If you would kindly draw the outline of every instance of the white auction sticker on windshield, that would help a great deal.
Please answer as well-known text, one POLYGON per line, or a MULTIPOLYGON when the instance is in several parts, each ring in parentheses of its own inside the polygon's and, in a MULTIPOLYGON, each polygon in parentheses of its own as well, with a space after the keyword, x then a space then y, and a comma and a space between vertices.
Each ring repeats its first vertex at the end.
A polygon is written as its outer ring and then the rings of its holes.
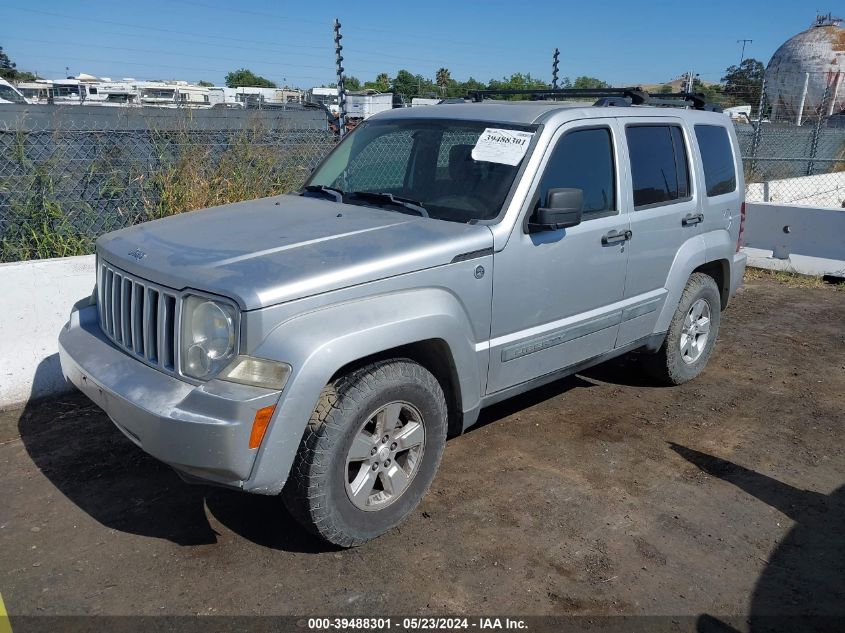
POLYGON ((471 156, 474 160, 504 164, 516 166, 524 156, 534 133, 523 131, 493 128, 486 128, 481 135, 473 148, 471 156))

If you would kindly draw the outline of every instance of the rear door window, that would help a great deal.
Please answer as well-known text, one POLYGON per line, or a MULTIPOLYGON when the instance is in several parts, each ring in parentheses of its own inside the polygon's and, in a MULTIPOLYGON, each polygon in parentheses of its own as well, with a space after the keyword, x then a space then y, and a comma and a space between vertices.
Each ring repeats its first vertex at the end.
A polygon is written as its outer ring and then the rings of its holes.
POLYGON ((728 132, 724 127, 716 125, 695 125, 695 133, 701 154, 705 177, 705 182, 708 198, 733 192, 736 188, 736 180, 735 165, 728 132))
POLYGON ((690 195, 689 172, 687 156, 683 134, 680 127, 672 125, 636 125, 625 128, 631 166, 634 203, 635 209, 671 203, 687 199, 690 195))

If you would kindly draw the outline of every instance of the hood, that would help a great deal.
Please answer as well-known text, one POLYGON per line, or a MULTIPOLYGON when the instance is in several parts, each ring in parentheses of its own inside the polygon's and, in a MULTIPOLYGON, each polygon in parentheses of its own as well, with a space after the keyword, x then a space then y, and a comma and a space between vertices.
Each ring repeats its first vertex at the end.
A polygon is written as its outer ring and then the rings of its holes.
POLYGON ((117 231, 100 237, 96 252, 110 263, 136 276, 179 290, 191 288, 235 299, 245 311, 451 262, 456 255, 492 247, 492 234, 486 226, 461 224, 425 218, 374 208, 343 204, 316 198, 284 195, 179 214, 117 231))

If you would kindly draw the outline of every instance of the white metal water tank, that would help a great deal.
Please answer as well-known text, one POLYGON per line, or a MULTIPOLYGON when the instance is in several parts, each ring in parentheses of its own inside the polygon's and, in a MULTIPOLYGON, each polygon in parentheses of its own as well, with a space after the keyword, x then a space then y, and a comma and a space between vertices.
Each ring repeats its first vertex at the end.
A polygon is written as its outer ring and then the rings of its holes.
POLYGON ((845 29, 840 25, 842 20, 829 14, 825 16, 819 16, 810 28, 794 36, 779 47, 770 60, 766 70, 766 94, 768 102, 772 105, 772 120, 786 120, 798 122, 802 119, 815 118, 819 114, 825 90, 829 86, 829 98, 824 114, 839 112, 845 107, 845 29))

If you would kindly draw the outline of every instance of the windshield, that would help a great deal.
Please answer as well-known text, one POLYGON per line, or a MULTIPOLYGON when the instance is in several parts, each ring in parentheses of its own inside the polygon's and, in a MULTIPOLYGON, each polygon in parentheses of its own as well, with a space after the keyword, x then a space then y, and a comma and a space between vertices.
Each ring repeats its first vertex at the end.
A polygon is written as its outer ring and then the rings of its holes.
MULTIPOLYGON (((412 201, 422 206, 430 217, 459 222, 496 219, 524 158, 536 127, 453 120, 407 120, 393 121, 368 121, 361 125, 341 143, 317 169, 306 185, 312 187, 330 187, 346 194, 357 192, 377 192, 412 201), (502 151, 497 144, 515 135, 518 140, 516 153, 511 146, 502 151)), ((375 198, 344 195, 345 202, 372 204, 375 198)))
POLYGON ((144 98, 169 99, 173 99, 175 94, 175 89, 164 89, 148 88, 143 90, 142 95, 144 98))
POLYGON ((24 103, 23 97, 17 92, 9 86, 0 85, 0 99, 14 103, 24 103))

